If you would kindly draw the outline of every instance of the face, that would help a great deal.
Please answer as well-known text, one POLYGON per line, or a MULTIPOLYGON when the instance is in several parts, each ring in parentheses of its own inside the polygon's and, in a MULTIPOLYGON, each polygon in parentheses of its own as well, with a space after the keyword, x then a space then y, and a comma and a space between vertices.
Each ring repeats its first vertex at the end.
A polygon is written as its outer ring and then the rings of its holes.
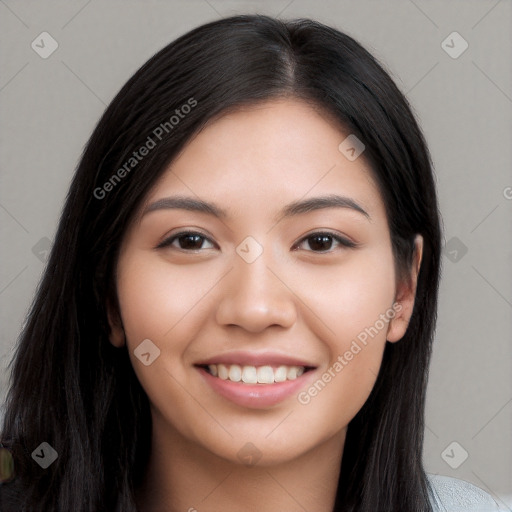
POLYGON ((416 267, 410 287, 396 282, 390 235, 382 198, 363 155, 351 162, 337 147, 349 135, 310 106, 297 100, 274 100, 224 116, 208 125, 184 150, 155 185, 125 237, 118 262, 117 283, 120 316, 117 322, 111 314, 111 342, 118 347, 126 342, 134 370, 150 401, 154 432, 189 445, 197 453, 208 453, 239 463, 245 456, 261 456, 259 464, 272 464, 292 460, 334 438, 343 439, 349 422, 366 402, 378 374, 386 341, 397 342, 403 335, 413 308, 416 267))

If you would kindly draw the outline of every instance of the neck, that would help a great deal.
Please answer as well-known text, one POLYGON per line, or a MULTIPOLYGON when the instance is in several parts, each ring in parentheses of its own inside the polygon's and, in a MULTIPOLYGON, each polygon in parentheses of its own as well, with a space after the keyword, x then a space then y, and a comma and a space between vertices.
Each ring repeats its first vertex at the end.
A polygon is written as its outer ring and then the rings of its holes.
POLYGON ((221 457, 190 441, 160 422, 153 422, 152 447, 144 482, 135 492, 138 512, 154 512, 164 510, 168 512, 236 512, 242 510, 257 510, 261 512, 280 510, 291 512, 325 512, 333 509, 336 495, 346 430, 327 440, 322 444, 294 459, 263 466, 257 464, 248 466, 221 457))

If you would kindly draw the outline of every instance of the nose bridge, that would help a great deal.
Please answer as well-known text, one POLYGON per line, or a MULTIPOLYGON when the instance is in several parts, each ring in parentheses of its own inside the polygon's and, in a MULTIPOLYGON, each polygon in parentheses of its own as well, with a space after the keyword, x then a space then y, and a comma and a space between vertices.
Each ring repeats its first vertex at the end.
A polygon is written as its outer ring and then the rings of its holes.
POLYGON ((225 284, 217 311, 217 322, 226 325, 237 325, 247 330, 254 332, 262 330, 271 325, 278 325, 289 328, 296 320, 296 308, 292 293, 274 273, 271 269, 273 265, 271 251, 264 251, 252 261, 236 254, 234 258, 234 267, 230 275, 230 279, 225 284))

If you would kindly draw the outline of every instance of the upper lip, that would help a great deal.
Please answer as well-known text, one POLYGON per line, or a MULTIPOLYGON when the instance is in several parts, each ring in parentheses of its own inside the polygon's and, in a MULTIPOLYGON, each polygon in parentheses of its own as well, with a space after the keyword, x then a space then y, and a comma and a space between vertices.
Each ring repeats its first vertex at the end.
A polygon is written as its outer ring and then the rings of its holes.
POLYGON ((301 366, 315 369, 315 365, 303 360, 277 352, 258 352, 234 351, 228 353, 220 354, 203 361, 196 363, 197 366, 216 364, 224 364, 228 365, 237 364, 242 366, 246 365, 251 366, 262 366, 266 365, 273 366, 301 366))

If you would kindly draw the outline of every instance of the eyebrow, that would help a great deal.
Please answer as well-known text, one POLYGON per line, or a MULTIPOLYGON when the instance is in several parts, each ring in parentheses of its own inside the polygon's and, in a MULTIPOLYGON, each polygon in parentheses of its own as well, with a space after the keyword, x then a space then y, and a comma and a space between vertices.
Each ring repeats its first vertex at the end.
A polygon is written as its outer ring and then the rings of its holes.
MULTIPOLYGON (((350 198, 343 196, 333 194, 295 201, 285 206, 278 214, 274 221, 279 222, 283 219, 317 210, 329 208, 345 208, 350 209, 364 215, 367 219, 371 220, 370 216, 357 202, 350 198)), ((213 203, 192 197, 180 196, 173 196, 160 199, 148 205, 143 212, 142 216, 154 211, 169 209, 181 209, 208 214, 220 219, 224 219, 228 217, 228 212, 213 203)))

